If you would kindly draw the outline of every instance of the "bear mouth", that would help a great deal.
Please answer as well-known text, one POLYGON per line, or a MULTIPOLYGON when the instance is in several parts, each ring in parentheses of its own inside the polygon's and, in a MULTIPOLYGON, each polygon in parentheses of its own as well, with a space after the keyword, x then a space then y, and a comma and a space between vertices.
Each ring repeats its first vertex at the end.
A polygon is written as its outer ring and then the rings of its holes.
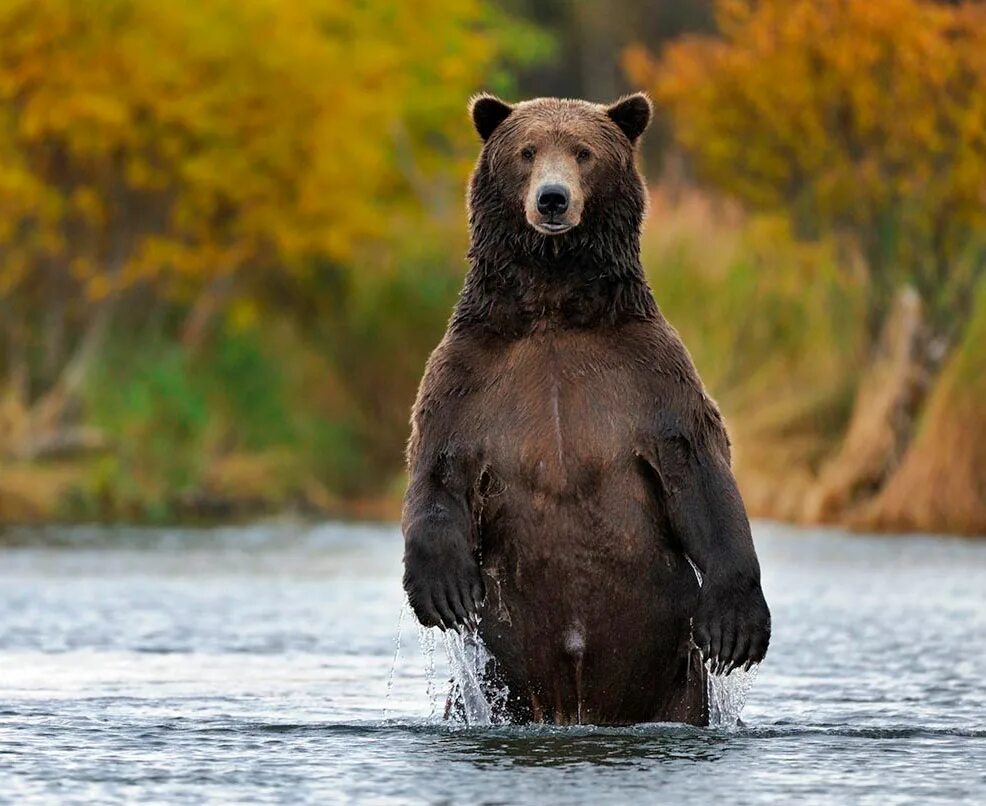
POLYGON ((534 224, 535 229, 543 234, 552 235, 557 235, 565 232, 573 228, 572 224, 564 222, 547 222, 544 221, 534 224))

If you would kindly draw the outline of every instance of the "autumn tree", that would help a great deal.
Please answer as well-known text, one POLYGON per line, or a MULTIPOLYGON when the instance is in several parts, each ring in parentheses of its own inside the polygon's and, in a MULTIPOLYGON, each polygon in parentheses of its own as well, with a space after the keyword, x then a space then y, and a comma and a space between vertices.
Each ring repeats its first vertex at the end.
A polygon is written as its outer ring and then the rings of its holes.
POLYGON ((509 48, 508 24, 478 0, 423 0, 413 3, 335 0, 203 0, 161 3, 150 0, 8 0, 0 5, 0 342, 0 375, 23 401, 32 403, 35 423, 43 429, 62 418, 115 316, 177 302, 182 305, 181 337, 192 350, 229 300, 261 296, 273 277, 301 283, 320 265, 353 267, 356 250, 427 213, 440 176, 461 176, 466 164, 457 145, 470 135, 462 123, 464 104, 509 48))
POLYGON ((986 218, 986 6, 979 3, 941 4, 917 0, 720 0, 717 7, 720 36, 689 37, 668 47, 659 62, 639 47, 626 54, 628 72, 670 111, 677 138, 694 159, 698 176, 756 208, 784 212, 802 235, 833 234, 847 239, 864 259, 869 274, 871 335, 877 334, 897 287, 907 282, 918 289, 939 332, 954 340, 956 327, 965 319, 977 274, 983 273, 986 218))

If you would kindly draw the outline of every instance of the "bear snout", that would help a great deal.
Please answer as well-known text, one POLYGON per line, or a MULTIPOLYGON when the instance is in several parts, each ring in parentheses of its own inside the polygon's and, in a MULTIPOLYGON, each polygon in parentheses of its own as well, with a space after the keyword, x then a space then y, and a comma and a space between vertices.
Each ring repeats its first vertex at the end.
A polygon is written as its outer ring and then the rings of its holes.
POLYGON ((580 190, 564 177, 556 175, 542 176, 531 182, 526 204, 526 215, 528 223, 537 231, 545 235, 556 235, 566 232, 579 224, 581 220, 582 200, 580 190))
POLYGON ((538 212, 545 216, 552 217, 563 213, 569 208, 570 195, 569 190, 563 185, 555 183, 543 185, 537 191, 537 206, 538 212))

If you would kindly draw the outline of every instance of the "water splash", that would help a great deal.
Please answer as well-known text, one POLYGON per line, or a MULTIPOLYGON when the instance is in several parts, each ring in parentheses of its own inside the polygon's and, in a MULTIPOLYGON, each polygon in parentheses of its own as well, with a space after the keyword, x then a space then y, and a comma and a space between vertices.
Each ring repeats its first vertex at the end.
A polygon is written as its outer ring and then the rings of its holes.
POLYGON ((754 665, 750 670, 736 669, 729 675, 716 675, 711 672, 711 661, 705 665, 707 670, 707 687, 710 727, 732 727, 736 725, 749 693, 758 675, 758 666, 754 665))
MULTIPOLYGON (((437 685, 435 658, 438 629, 418 626, 418 641, 425 664, 426 695, 429 703, 428 719, 433 720, 442 717, 474 726, 489 726, 505 724, 504 714, 510 691, 504 686, 495 684, 488 676, 494 660, 476 629, 459 632, 450 630, 443 633, 451 687, 443 698, 444 688, 437 685)), ((758 665, 748 670, 736 669, 729 676, 713 674, 711 661, 706 663, 709 727, 735 727, 758 673, 758 665)), ((399 615, 394 657, 386 688, 385 716, 388 712, 400 656, 403 627, 410 606, 406 597, 399 615)), ((697 579, 702 582, 701 573, 693 566, 697 579)))
POLYGON ((452 679, 452 689, 450 695, 450 716, 458 717, 471 726, 488 726, 501 723, 503 710, 509 693, 505 686, 497 687, 487 677, 492 658, 477 631, 473 630, 461 634, 453 631, 445 632, 445 643, 452 679))

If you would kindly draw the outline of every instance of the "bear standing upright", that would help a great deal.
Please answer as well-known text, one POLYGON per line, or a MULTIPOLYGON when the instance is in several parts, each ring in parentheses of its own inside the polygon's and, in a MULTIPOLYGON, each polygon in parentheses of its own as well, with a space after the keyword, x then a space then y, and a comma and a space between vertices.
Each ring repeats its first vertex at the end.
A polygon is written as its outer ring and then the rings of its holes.
POLYGON ((429 360, 413 411, 408 454, 410 481, 404 502, 405 590, 422 625, 478 630, 493 658, 486 677, 510 690, 506 716, 514 721, 613 724, 653 721, 708 722, 705 660, 722 673, 763 659, 770 637, 770 615, 760 587, 760 570, 743 504, 730 469, 729 443, 718 409, 709 399, 681 339, 659 312, 640 265, 639 236, 646 205, 645 186, 635 164, 635 147, 651 116, 650 102, 638 93, 608 107, 580 101, 541 98, 511 106, 489 95, 474 99, 470 114, 484 144, 469 189, 470 270, 447 331, 429 360))

